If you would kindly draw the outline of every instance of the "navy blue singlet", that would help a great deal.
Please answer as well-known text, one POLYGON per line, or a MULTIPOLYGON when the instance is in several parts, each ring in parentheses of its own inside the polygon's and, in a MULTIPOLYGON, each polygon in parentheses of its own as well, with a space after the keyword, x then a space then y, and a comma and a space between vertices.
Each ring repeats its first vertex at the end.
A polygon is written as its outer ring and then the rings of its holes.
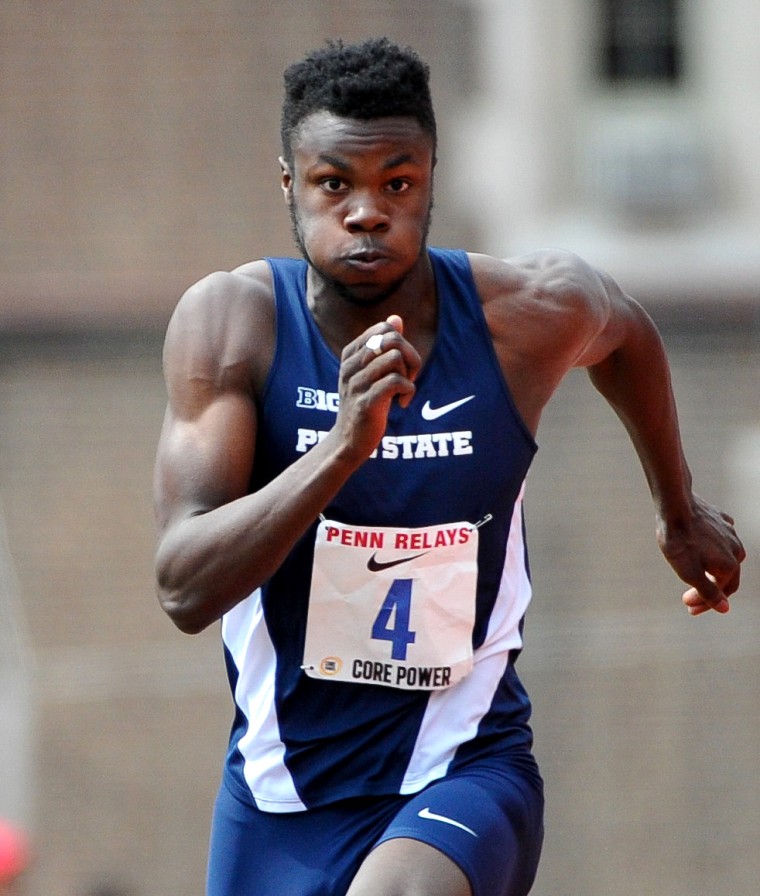
MULTIPOLYGON (((323 681, 305 675, 302 665, 317 520, 272 578, 223 617, 222 632, 228 671, 236 711, 225 768, 225 783, 237 797, 269 812, 288 812, 323 806, 347 797, 415 793, 431 782, 473 763, 514 763, 532 770, 530 704, 513 666, 522 645, 522 622, 531 594, 522 513, 524 480, 537 447, 515 408, 494 353, 466 252, 430 248, 438 296, 439 320, 435 345, 416 382, 417 391, 409 408, 392 407, 386 433, 377 452, 357 471, 324 512, 326 518, 357 526, 422 527, 465 520, 479 524, 478 562, 473 669, 461 682, 441 690, 404 690, 361 681, 323 681)), ((252 490, 260 488, 309 450, 333 425, 337 409, 339 361, 318 331, 306 303, 306 262, 293 259, 270 259, 276 303, 276 348, 260 411, 252 490)))

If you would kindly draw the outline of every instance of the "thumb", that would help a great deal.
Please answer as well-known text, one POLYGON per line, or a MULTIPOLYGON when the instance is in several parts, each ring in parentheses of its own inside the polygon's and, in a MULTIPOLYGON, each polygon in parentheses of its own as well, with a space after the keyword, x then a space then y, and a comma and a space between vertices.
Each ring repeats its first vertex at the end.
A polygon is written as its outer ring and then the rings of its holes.
POLYGON ((403 325, 403 319, 399 315, 395 314, 390 314, 386 320, 397 332, 403 335, 404 326, 403 325))

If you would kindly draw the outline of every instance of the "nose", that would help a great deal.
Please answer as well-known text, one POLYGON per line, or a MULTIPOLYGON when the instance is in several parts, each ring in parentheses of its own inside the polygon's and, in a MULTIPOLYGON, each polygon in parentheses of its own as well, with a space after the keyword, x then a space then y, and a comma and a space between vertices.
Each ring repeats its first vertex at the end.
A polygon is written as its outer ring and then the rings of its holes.
POLYGON ((344 223, 347 230, 352 233, 361 232, 375 232, 388 230, 390 220, 381 200, 365 193, 356 196, 354 201, 348 210, 344 219, 344 223))

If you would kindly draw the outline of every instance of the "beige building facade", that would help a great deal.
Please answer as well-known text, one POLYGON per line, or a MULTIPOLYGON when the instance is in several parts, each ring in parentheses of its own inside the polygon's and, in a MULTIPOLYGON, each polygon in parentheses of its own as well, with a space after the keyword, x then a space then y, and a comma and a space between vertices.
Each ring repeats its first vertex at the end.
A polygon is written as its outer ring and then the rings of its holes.
POLYGON ((457 148, 455 168, 461 176, 452 186, 473 221, 483 223, 478 233, 486 251, 496 253, 528 251, 544 244, 569 248, 610 271, 630 290, 652 302, 757 303, 760 260, 760 94, 756 88, 760 74, 757 33, 760 22, 758 0, 645 0, 635 3, 607 0, 473 0, 480 89, 456 118, 451 140, 457 148))

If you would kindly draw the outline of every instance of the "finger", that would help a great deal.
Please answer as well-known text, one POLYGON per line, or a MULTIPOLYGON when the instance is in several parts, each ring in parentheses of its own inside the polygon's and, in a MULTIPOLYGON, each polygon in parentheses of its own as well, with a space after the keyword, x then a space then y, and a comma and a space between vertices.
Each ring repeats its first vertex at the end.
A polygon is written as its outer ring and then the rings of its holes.
POLYGON ((746 558, 746 550, 741 540, 733 527, 733 521, 729 519, 731 524, 727 532, 726 545, 731 556, 732 561, 737 564, 742 563, 746 558))
POLYGON ((707 603, 699 594, 695 589, 690 589, 683 593, 683 602, 688 612, 692 616, 697 616, 709 611, 714 610, 722 614, 729 612, 730 606, 727 600, 714 606, 707 603))
POLYGON ((399 347, 403 340, 400 330, 393 327, 387 321, 374 325, 368 329, 359 337, 347 345, 343 353, 344 357, 359 354, 365 362, 371 361, 373 356, 378 356, 394 347, 399 347))
POLYGON ((390 355, 395 363, 402 364, 398 369, 411 381, 415 380, 421 365, 421 360, 418 352, 403 336, 401 332, 395 328, 387 329, 389 325, 386 321, 386 330, 372 330, 361 346, 363 364, 368 365, 381 356, 390 355))
POLYGON ((731 607, 724 591, 717 586, 715 577, 706 572, 702 585, 694 586, 684 592, 682 599, 691 615, 698 615, 711 609, 723 614, 728 613, 731 607))
POLYGON ((367 340, 364 345, 364 349, 371 351, 375 356, 379 356, 383 351, 384 333, 373 333, 367 340))
POLYGON ((416 391, 413 382, 419 360, 417 353, 396 330, 376 331, 369 330, 369 336, 352 354, 347 346, 341 368, 346 382, 352 381, 354 393, 366 393, 371 402, 397 399, 402 408, 408 406, 416 391))
POLYGON ((363 354, 369 340, 376 336, 383 336, 393 329, 385 322, 380 322, 369 327, 361 334, 344 346, 341 357, 345 360, 350 357, 363 354))
POLYGON ((398 400, 402 407, 407 407, 414 395, 416 390, 406 357, 400 349, 390 348, 383 351, 381 355, 373 358, 365 368, 365 372, 370 376, 375 384, 371 387, 377 395, 382 394, 398 400))
POLYGON ((713 609, 709 606, 705 604, 698 606, 691 606, 687 607, 687 611, 691 617, 696 617, 712 610, 713 609))
POLYGON ((721 579, 720 584, 723 593, 727 596, 731 595, 737 592, 740 586, 741 574, 741 568, 738 560, 733 570, 726 576, 721 579))
POLYGON ((697 605, 687 605, 687 611, 691 617, 695 617, 711 611, 724 615, 730 612, 730 605, 726 604, 722 604, 717 606, 711 606, 705 603, 701 603, 697 605))
POLYGON ((712 608, 703 602, 695 603, 691 603, 685 599, 684 602, 690 616, 695 617, 708 611, 712 608))
POLYGON ((399 347, 403 355, 407 370, 407 375, 410 380, 414 382, 421 366, 421 359, 419 354, 415 348, 404 337, 404 326, 402 318, 398 315, 392 313, 385 322, 393 328, 391 334, 387 337, 389 346, 399 347))

